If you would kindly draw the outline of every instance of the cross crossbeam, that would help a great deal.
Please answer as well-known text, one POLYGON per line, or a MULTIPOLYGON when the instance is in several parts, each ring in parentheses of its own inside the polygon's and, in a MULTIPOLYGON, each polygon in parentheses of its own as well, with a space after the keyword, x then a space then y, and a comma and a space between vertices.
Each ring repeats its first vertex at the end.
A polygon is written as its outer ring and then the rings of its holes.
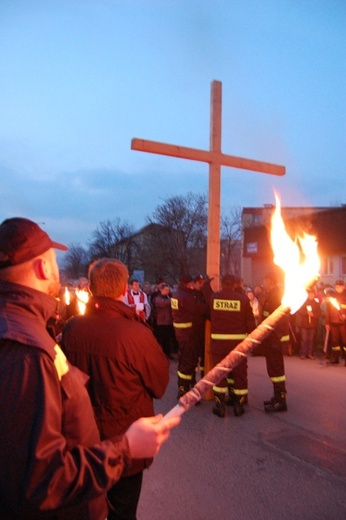
POLYGON ((221 123, 222 85, 220 81, 213 81, 211 88, 210 150, 203 150, 142 139, 133 138, 131 142, 131 149, 139 151, 209 163, 208 223, 207 254, 207 275, 214 279, 213 286, 214 290, 219 289, 220 259, 220 185, 221 165, 240 169, 244 169, 279 176, 285 175, 285 167, 277 164, 238 157, 221 153, 221 123))

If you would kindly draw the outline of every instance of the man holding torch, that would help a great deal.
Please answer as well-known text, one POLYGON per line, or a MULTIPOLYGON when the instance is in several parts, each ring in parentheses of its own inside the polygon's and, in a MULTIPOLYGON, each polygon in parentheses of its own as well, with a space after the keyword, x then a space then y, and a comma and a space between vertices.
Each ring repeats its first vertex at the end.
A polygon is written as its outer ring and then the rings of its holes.
POLYGON ((22 217, 4 220, 0 226, 0 499, 0 519, 5 520, 68 520, 105 520, 107 513, 105 493, 121 476, 133 459, 153 457, 168 437, 171 428, 179 423, 176 419, 160 422, 160 416, 139 419, 130 426, 124 434, 101 442, 85 384, 88 377, 69 363, 60 348, 46 330, 46 322, 56 307, 56 296, 60 288, 59 273, 54 249, 68 250, 66 246, 55 242, 35 223, 22 217))

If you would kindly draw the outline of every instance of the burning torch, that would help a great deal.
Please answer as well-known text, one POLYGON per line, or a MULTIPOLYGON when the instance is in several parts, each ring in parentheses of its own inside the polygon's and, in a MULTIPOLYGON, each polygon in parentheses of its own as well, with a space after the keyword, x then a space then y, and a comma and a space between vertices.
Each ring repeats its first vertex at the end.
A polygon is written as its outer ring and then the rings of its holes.
POLYGON ((271 219, 271 243, 274 255, 274 263, 283 269, 285 276, 285 290, 281 305, 269 316, 234 349, 199 381, 184 395, 180 398, 178 404, 165 415, 163 420, 175 416, 180 416, 202 399, 203 395, 222 380, 240 361, 254 350, 275 328, 283 316, 296 312, 306 300, 306 288, 318 279, 320 264, 317 252, 317 243, 315 237, 305 234, 293 241, 287 233, 281 215, 280 200, 276 194, 276 208, 271 219))
POLYGON ((86 306, 89 300, 89 294, 87 291, 78 289, 75 292, 77 300, 77 304, 79 313, 80 315, 84 315, 86 310, 86 306))

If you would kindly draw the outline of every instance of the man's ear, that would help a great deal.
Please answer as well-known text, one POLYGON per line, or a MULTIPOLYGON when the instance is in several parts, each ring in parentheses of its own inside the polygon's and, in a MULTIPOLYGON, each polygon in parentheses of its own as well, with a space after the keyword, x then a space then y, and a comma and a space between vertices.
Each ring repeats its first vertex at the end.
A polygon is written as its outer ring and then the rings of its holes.
POLYGON ((49 270, 48 265, 45 259, 43 258, 38 258, 35 260, 34 267, 35 271, 37 275, 40 279, 47 280, 49 279, 49 270))

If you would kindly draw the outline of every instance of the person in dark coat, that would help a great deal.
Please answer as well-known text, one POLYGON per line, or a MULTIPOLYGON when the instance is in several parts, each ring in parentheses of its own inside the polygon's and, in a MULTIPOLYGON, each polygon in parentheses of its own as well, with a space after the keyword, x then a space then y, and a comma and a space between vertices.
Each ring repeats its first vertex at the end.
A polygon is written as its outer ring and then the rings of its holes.
POLYGON ((201 322, 201 318, 207 316, 208 310, 208 306, 206 302, 197 298, 194 289, 193 278, 188 274, 184 274, 180 276, 178 287, 173 291, 171 301, 174 329, 179 348, 178 353, 178 368, 177 372, 178 378, 178 399, 186 393, 194 385, 195 371, 198 361, 198 346, 199 330, 201 322))
MULTIPOLYGON (((255 321, 248 297, 243 293, 239 292, 235 285, 236 281, 236 277, 231 274, 226 274, 222 277, 221 284, 221 291, 214 293, 211 299, 210 311, 211 327, 211 350, 214 367, 247 336, 247 334, 253 331, 255 327, 255 321)), ((228 389, 229 395, 228 404, 232 404, 234 408, 234 415, 241 416, 245 410, 244 405, 247 399, 248 392, 247 359, 245 356, 239 364, 216 385, 213 388, 215 404, 213 408, 213 413, 220 417, 225 417, 226 394, 228 389)))
POLYGON ((175 423, 160 422, 160 416, 138 419, 124 434, 101 441, 88 394, 85 387, 87 376, 68 362, 61 349, 47 331, 46 323, 56 307, 56 297, 60 289, 59 273, 54 248, 66 250, 66 246, 55 242, 35 223, 25 218, 10 218, 1 223, 0 228, 0 489, 0 520, 104 520, 107 514, 105 493, 121 476, 133 459, 154 456, 175 423))
MULTIPOLYGON (((127 290, 128 270, 124 264, 114 259, 104 258, 94 262, 89 269, 89 285, 92 296, 87 305, 86 313, 82 316, 75 316, 64 327, 62 335, 62 346, 68 360, 89 376, 88 389, 102 440, 118 435, 122 435, 133 422, 140 417, 148 417, 154 415, 153 398, 161 398, 169 382, 169 362, 148 325, 136 314, 136 310, 126 305, 122 300, 127 290)), ((111 506, 107 520, 135 519, 142 484, 143 470, 152 463, 152 459, 136 459, 123 473, 122 478, 107 492, 111 506)))
MULTIPOLYGON (((289 317, 283 316, 273 331, 264 340, 261 346, 261 350, 264 354, 266 359, 267 373, 273 384, 274 395, 271 399, 264 401, 264 408, 266 412, 271 413, 287 411, 286 393, 286 379, 283 354, 282 349, 282 344, 289 341, 289 317)), ((281 303, 283 291, 279 285, 276 273, 270 272, 264 277, 263 284, 265 291, 262 312, 262 321, 275 311, 279 307, 281 303)))
POLYGON ((344 281, 341 279, 336 281, 335 286, 335 297, 329 297, 327 301, 325 323, 326 330, 329 330, 331 334, 331 355, 328 364, 338 364, 340 354, 343 353, 345 357, 345 367, 346 365, 346 291, 344 281))
POLYGON ((164 352, 168 357, 169 359, 173 359, 172 354, 172 349, 174 344, 175 338, 171 305, 171 298, 170 294, 171 290, 169 285, 163 282, 158 287, 159 292, 152 301, 152 315, 154 319, 155 326, 154 329, 154 333, 164 352))
POLYGON ((313 352, 317 333, 317 329, 321 312, 321 307, 313 288, 309 288, 307 292, 307 299, 296 314, 299 327, 300 335, 301 350, 300 355, 301 359, 314 359, 313 352))

